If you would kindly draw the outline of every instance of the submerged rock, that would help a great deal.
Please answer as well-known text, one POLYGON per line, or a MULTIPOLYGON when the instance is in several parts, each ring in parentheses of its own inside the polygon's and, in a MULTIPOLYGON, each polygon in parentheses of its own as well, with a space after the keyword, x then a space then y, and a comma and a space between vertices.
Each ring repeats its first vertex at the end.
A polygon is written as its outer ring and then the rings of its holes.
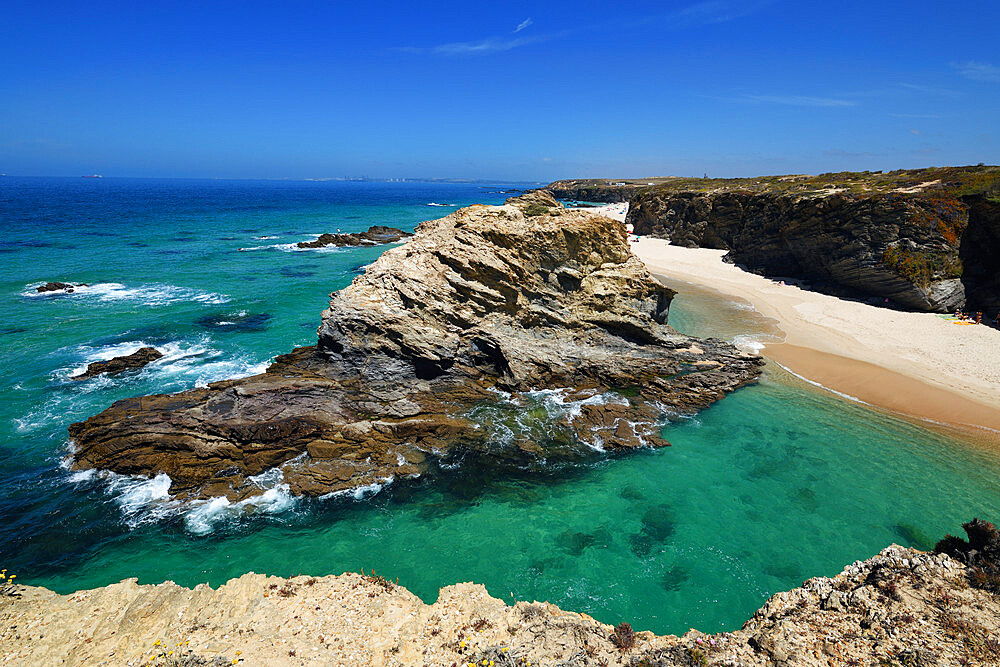
POLYGON ((72 377, 73 380, 84 380, 100 374, 116 374, 126 371, 140 368, 162 357, 162 353, 152 347, 144 347, 131 354, 115 357, 109 360, 92 362, 83 373, 72 377))
POLYGON ((666 324, 672 292, 654 279, 629 249, 623 224, 597 215, 552 207, 559 215, 526 215, 524 210, 541 202, 532 197, 502 206, 470 206, 441 219, 422 223, 409 243, 386 252, 346 288, 334 293, 320 325, 318 343, 278 357, 264 374, 170 395, 155 395, 119 401, 104 412, 69 428, 77 448, 74 467, 109 469, 123 474, 170 475, 172 492, 202 497, 221 493, 235 497, 256 488, 249 477, 280 465, 293 494, 319 495, 424 473, 433 460, 472 449, 515 465, 549 457, 593 456, 593 451, 664 445, 658 425, 665 414, 696 412, 758 377, 762 361, 718 339, 699 340, 680 334, 666 324), (513 407, 513 416, 488 406, 513 407))
POLYGON ((320 248, 328 246, 346 246, 379 245, 396 242, 412 236, 412 234, 393 227, 376 225, 369 227, 368 231, 357 233, 339 233, 335 234, 325 233, 321 235, 314 241, 297 243, 298 248, 320 248))

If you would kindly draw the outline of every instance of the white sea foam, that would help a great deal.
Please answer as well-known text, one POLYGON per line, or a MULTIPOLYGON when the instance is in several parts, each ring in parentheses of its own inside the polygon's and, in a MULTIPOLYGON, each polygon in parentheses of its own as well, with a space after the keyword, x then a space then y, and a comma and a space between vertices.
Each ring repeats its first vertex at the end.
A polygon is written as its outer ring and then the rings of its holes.
POLYGON ((321 500, 336 498, 349 497, 359 501, 375 495, 395 480, 394 476, 390 476, 369 484, 333 492, 319 496, 321 500))
POLYGON ((279 238, 279 236, 275 235, 266 235, 264 236, 258 236, 254 237, 255 239, 260 240, 271 240, 279 238))
POLYGON ((210 304, 223 304, 230 301, 229 296, 186 287, 157 283, 129 286, 119 283, 97 283, 84 287, 75 287, 73 292, 60 291, 38 293, 37 288, 45 283, 38 282, 26 286, 20 295, 30 298, 49 298, 58 297, 88 299, 107 303, 111 302, 130 301, 141 303, 148 306, 159 306, 188 301, 210 304))
POLYGON ((301 248, 297 246, 297 242, 293 242, 289 243, 273 244, 238 248, 238 252, 244 252, 264 250, 279 250, 285 252, 299 252, 307 250, 309 248, 301 248))
MULTIPOLYGON (((77 365, 57 371, 53 379, 66 380, 83 373, 91 363, 131 354, 144 347, 156 347, 164 356, 144 366, 143 372, 152 374, 162 382, 179 382, 184 384, 193 381, 194 386, 203 386, 218 380, 251 376, 264 372, 271 361, 260 362, 242 357, 230 357, 211 346, 211 339, 206 336, 195 340, 182 340, 165 343, 153 343, 146 341, 127 341, 98 347, 83 345, 63 349, 70 351, 81 360, 77 365)), ((117 380, 111 376, 101 375, 79 384, 80 390, 86 391, 98 387, 105 387, 117 380)))
POLYGON ((538 390, 525 392, 525 396, 538 402, 545 408, 550 417, 559 418, 564 416, 570 421, 582 414, 583 405, 603 405, 608 404, 629 405, 628 399, 613 392, 595 394, 585 398, 573 400, 567 399, 567 394, 570 390, 566 388, 538 390))
POLYGON ((735 336, 732 342, 738 348, 743 351, 758 354, 767 346, 764 342, 760 341, 758 336, 746 334, 741 334, 735 336))
POLYGON ((283 513, 296 505, 299 499, 291 495, 287 484, 279 484, 266 490, 261 494, 233 503, 223 496, 205 500, 192 501, 184 514, 185 529, 194 534, 201 535, 213 532, 220 523, 238 518, 252 509, 254 513, 261 512, 271 514, 283 513))

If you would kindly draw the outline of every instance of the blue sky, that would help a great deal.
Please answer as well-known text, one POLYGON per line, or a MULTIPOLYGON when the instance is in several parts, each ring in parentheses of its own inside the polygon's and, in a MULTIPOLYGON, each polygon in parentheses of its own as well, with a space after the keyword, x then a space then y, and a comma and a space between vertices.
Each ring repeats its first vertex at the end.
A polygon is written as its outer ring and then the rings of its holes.
POLYGON ((11 174, 265 178, 367 175, 374 177, 462 177, 544 181, 565 177, 685 175, 735 176, 1000 162, 1000 2, 728 2, 661 2, 350 3, 344 2, 4 3, 0 28, 0 172, 11 174))

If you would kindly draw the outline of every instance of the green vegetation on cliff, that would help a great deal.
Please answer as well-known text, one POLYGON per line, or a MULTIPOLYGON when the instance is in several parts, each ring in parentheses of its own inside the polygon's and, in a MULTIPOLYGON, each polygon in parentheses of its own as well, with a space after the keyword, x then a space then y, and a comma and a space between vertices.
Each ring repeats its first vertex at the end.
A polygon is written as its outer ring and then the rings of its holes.
POLYGON ((741 178, 708 178, 676 177, 620 180, 598 179, 561 180, 551 183, 547 188, 560 197, 562 191, 575 191, 575 199, 586 200, 585 194, 591 191, 596 194, 614 189, 632 192, 652 190, 667 193, 691 192, 696 193, 738 192, 816 195, 831 192, 846 192, 860 196, 893 193, 953 198, 972 195, 984 195, 988 198, 1000 200, 1000 166, 938 167, 898 170, 887 172, 839 172, 814 175, 782 175, 741 178))

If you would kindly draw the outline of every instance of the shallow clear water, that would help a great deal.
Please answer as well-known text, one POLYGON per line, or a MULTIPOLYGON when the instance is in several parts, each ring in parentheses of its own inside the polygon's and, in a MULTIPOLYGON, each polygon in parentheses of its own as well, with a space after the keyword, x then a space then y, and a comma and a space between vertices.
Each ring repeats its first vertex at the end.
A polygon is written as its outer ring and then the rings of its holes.
MULTIPOLYGON (((383 223, 406 228, 451 210, 426 203, 495 203, 507 196, 473 185, 33 179, 0 179, 0 362, 0 562, 26 581, 66 592, 138 576, 140 582, 219 583, 250 570, 280 575, 337 573, 372 568, 432 602, 440 586, 465 580, 483 583, 495 597, 547 600, 606 621, 662 632, 735 629, 771 594, 817 575, 829 575, 893 542, 924 547, 975 515, 996 518, 1000 512, 1000 459, 995 455, 815 390, 771 366, 760 384, 737 392, 696 417, 668 425, 663 432, 673 447, 518 473, 478 460, 438 477, 329 500, 296 500, 276 492, 248 507, 171 503, 162 483, 68 472, 60 463, 67 451, 66 426, 126 396, 185 388, 258 370, 276 354, 312 341, 328 292, 345 286, 379 249, 296 252, 281 246, 327 231, 352 231, 383 223), (169 354, 137 374, 78 383, 65 379, 88 362, 152 343, 169 354), (51 279, 102 285, 73 295, 32 296, 28 286, 51 279)), ((682 293, 671 308, 671 323, 684 332, 742 340, 760 335, 753 316, 721 300, 682 293)))

